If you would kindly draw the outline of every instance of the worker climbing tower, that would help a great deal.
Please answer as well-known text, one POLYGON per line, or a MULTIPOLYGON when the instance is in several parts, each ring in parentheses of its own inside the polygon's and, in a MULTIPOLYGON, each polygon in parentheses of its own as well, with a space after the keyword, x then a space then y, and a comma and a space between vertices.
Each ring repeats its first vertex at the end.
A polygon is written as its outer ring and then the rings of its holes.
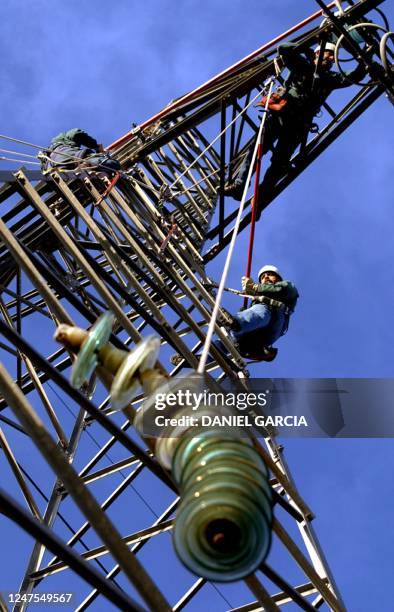
MULTIPOLYGON (((378 0, 324 4, 318 0, 319 11, 192 92, 180 98, 112 144, 108 149, 123 169, 110 175, 80 162, 75 168, 50 165, 46 150, 37 155, 43 162, 43 172, 22 167, 14 172, 2 171, 0 235, 0 326, 3 363, 0 367, 0 440, 2 472, 9 473, 14 485, 0 491, 0 511, 9 518, 9 530, 21 527, 33 538, 25 566, 21 567, 20 598, 10 602, 21 611, 40 593, 74 593, 73 609, 159 610, 201 609, 204 590, 215 589, 225 608, 231 582, 241 581, 242 603, 233 610, 277 610, 290 603, 297 609, 346 609, 313 528, 313 513, 294 483, 282 450, 271 430, 228 433, 213 428, 182 426, 179 431, 169 422, 156 437, 150 429, 155 393, 174 393, 184 388, 221 390, 226 381, 248 391, 248 362, 228 333, 229 316, 221 307, 221 294, 236 237, 253 218, 253 189, 246 186, 240 203, 224 195, 226 180, 236 173, 246 151, 265 127, 257 122, 255 104, 284 80, 276 52, 278 43, 291 40, 303 52, 321 41, 334 40, 337 69, 343 73, 347 62, 364 65, 366 77, 347 93, 348 101, 335 110, 325 101, 323 117, 289 162, 263 204, 267 206, 383 93, 394 102, 392 35, 378 0), (219 289, 208 278, 205 266, 230 246, 219 289)), ((192 417, 176 405, 174 415, 192 417)), ((206 417, 217 413, 211 406, 204 407, 206 417)))

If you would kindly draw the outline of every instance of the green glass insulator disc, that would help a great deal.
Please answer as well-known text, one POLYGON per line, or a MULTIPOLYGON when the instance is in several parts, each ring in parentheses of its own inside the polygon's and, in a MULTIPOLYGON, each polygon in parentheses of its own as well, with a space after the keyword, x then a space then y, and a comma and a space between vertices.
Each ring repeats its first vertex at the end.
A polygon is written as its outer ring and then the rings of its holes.
POLYGON ((210 429, 202 428, 200 429, 196 428, 188 435, 183 438, 178 445, 173 459, 172 470, 173 476, 178 484, 181 484, 182 477, 181 476, 185 467, 191 459, 201 455, 207 446, 217 447, 227 441, 232 442, 240 441, 244 446, 251 447, 251 441, 247 438, 242 438, 238 436, 236 430, 220 430, 217 428, 210 429))
POLYGON ((79 388, 91 377, 98 363, 97 354, 102 347, 107 344, 111 334, 113 325, 115 318, 113 314, 108 311, 99 317, 99 318, 89 331, 88 336, 83 343, 73 366, 71 376, 71 383, 74 387, 79 388))
POLYGON ((233 497, 234 501, 239 501, 240 505, 244 502, 248 501, 251 511, 254 509, 256 513, 264 513, 268 522, 271 522, 272 516, 272 499, 269 487, 262 482, 253 482, 240 475, 234 475, 228 474, 225 479, 221 474, 205 478, 201 481, 194 484, 190 489, 188 488, 181 504, 187 503, 194 498, 203 498, 204 500, 217 499, 219 503, 221 496, 229 495, 233 497))
POLYGON ((241 465, 236 461, 228 461, 223 464, 212 466, 212 468, 201 468, 193 474, 193 476, 188 482, 182 499, 187 499, 196 492, 214 490, 220 491, 224 489, 228 490, 237 487, 239 495, 252 496, 254 503, 259 504, 266 513, 268 518, 270 517, 272 498, 271 490, 267 478, 257 470, 247 465, 241 465))
POLYGON ((272 493, 268 479, 268 470, 262 458, 247 438, 238 438, 229 432, 224 435, 216 430, 207 430, 195 438, 187 435, 179 444, 173 457, 173 473, 181 489, 181 502, 178 509, 173 533, 174 545, 180 559, 191 572, 211 580, 229 582, 243 578, 255 571, 266 557, 270 548, 273 513, 272 493))
POLYGON ((201 452, 197 452, 198 446, 194 455, 189 457, 188 462, 181 462, 186 464, 179 477, 179 485, 183 488, 188 480, 193 471, 199 467, 204 467, 211 466, 218 461, 224 461, 232 459, 237 461, 242 464, 254 465, 266 478, 267 470, 265 464, 253 447, 245 445, 242 441, 227 439, 215 443, 213 438, 211 443, 206 445, 202 448, 201 452))
POLYGON ((267 520, 264 513, 258 511, 255 504, 248 499, 240 499, 229 493, 220 492, 220 496, 194 497, 179 507, 173 533, 174 546, 179 557, 186 567, 195 574, 218 582, 231 582, 245 577, 256 570, 268 554, 271 542, 271 521, 267 520))
POLYGON ((116 410, 120 410, 130 403, 134 398, 140 386, 140 384, 137 376, 138 372, 142 372, 153 368, 157 360, 160 348, 160 339, 154 336, 149 336, 142 342, 136 346, 134 350, 129 353, 115 375, 111 388, 111 395, 112 407, 116 410))

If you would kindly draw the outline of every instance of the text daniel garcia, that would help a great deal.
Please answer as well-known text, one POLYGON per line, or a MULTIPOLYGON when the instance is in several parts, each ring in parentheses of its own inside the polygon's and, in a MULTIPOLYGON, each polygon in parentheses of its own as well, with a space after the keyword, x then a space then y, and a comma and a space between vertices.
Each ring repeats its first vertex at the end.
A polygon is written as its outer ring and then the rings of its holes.
POLYGON ((270 426, 275 427, 309 427, 305 416, 289 415, 284 416, 280 415, 271 415, 267 416, 261 415, 215 415, 217 416, 205 415, 196 416, 190 415, 185 415, 178 417, 166 417, 162 414, 155 417, 155 425, 159 427, 190 427, 194 426, 213 427, 244 427, 261 426, 266 427, 270 426))

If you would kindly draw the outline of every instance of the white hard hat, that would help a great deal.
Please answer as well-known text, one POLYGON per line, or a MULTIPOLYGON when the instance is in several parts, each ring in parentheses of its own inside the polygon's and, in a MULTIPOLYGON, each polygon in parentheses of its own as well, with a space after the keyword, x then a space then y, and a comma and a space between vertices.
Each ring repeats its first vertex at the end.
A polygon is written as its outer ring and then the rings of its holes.
POLYGON ((273 272, 278 276, 280 280, 282 280, 282 276, 279 270, 276 266, 272 265, 265 265, 259 270, 258 275, 258 280, 260 279, 261 275, 265 272, 273 272))
MULTIPOLYGON (((334 52, 335 50, 336 45, 335 44, 330 42, 326 42, 324 48, 325 51, 329 51, 334 52)), ((314 51, 316 54, 319 50, 320 52, 321 45, 318 45, 314 50, 314 51)))

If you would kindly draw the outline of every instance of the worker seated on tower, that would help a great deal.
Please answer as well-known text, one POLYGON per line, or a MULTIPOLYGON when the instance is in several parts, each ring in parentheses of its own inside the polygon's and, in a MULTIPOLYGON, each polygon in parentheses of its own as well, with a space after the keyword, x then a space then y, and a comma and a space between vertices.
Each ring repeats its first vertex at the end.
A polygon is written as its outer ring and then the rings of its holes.
MULTIPOLYGON (((335 43, 323 42, 313 50, 306 48, 300 49, 298 44, 284 43, 277 48, 283 65, 289 72, 282 86, 275 91, 269 101, 262 146, 262 154, 272 151, 271 163, 260 186, 257 207, 258 218, 265 204, 271 199, 273 187, 288 170, 291 157, 299 145, 306 143, 309 131, 316 131, 317 127, 313 120, 329 96, 335 89, 347 87, 354 81, 359 81, 367 74, 364 66, 360 63, 355 70, 342 74, 333 70, 335 43)), ((227 182, 224 189, 224 194, 241 201, 255 145, 254 140, 248 148, 236 177, 233 181, 227 182)), ((259 104, 265 106, 266 96, 259 104)))
POLYGON ((278 268, 272 265, 265 265, 258 272, 258 283, 247 277, 242 277, 242 290, 253 298, 251 307, 236 314, 230 326, 230 334, 238 345, 241 355, 250 359, 271 361, 276 355, 278 349, 273 349, 272 345, 287 331, 290 317, 294 311, 299 295, 295 286, 292 282, 283 280, 278 268))
POLYGON ((103 146, 85 131, 79 128, 73 128, 54 137, 47 152, 50 159, 46 164, 46 168, 55 167, 67 170, 74 170, 81 167, 103 173, 107 175, 112 175, 121 169, 121 165, 117 160, 113 159, 104 150, 103 146))

